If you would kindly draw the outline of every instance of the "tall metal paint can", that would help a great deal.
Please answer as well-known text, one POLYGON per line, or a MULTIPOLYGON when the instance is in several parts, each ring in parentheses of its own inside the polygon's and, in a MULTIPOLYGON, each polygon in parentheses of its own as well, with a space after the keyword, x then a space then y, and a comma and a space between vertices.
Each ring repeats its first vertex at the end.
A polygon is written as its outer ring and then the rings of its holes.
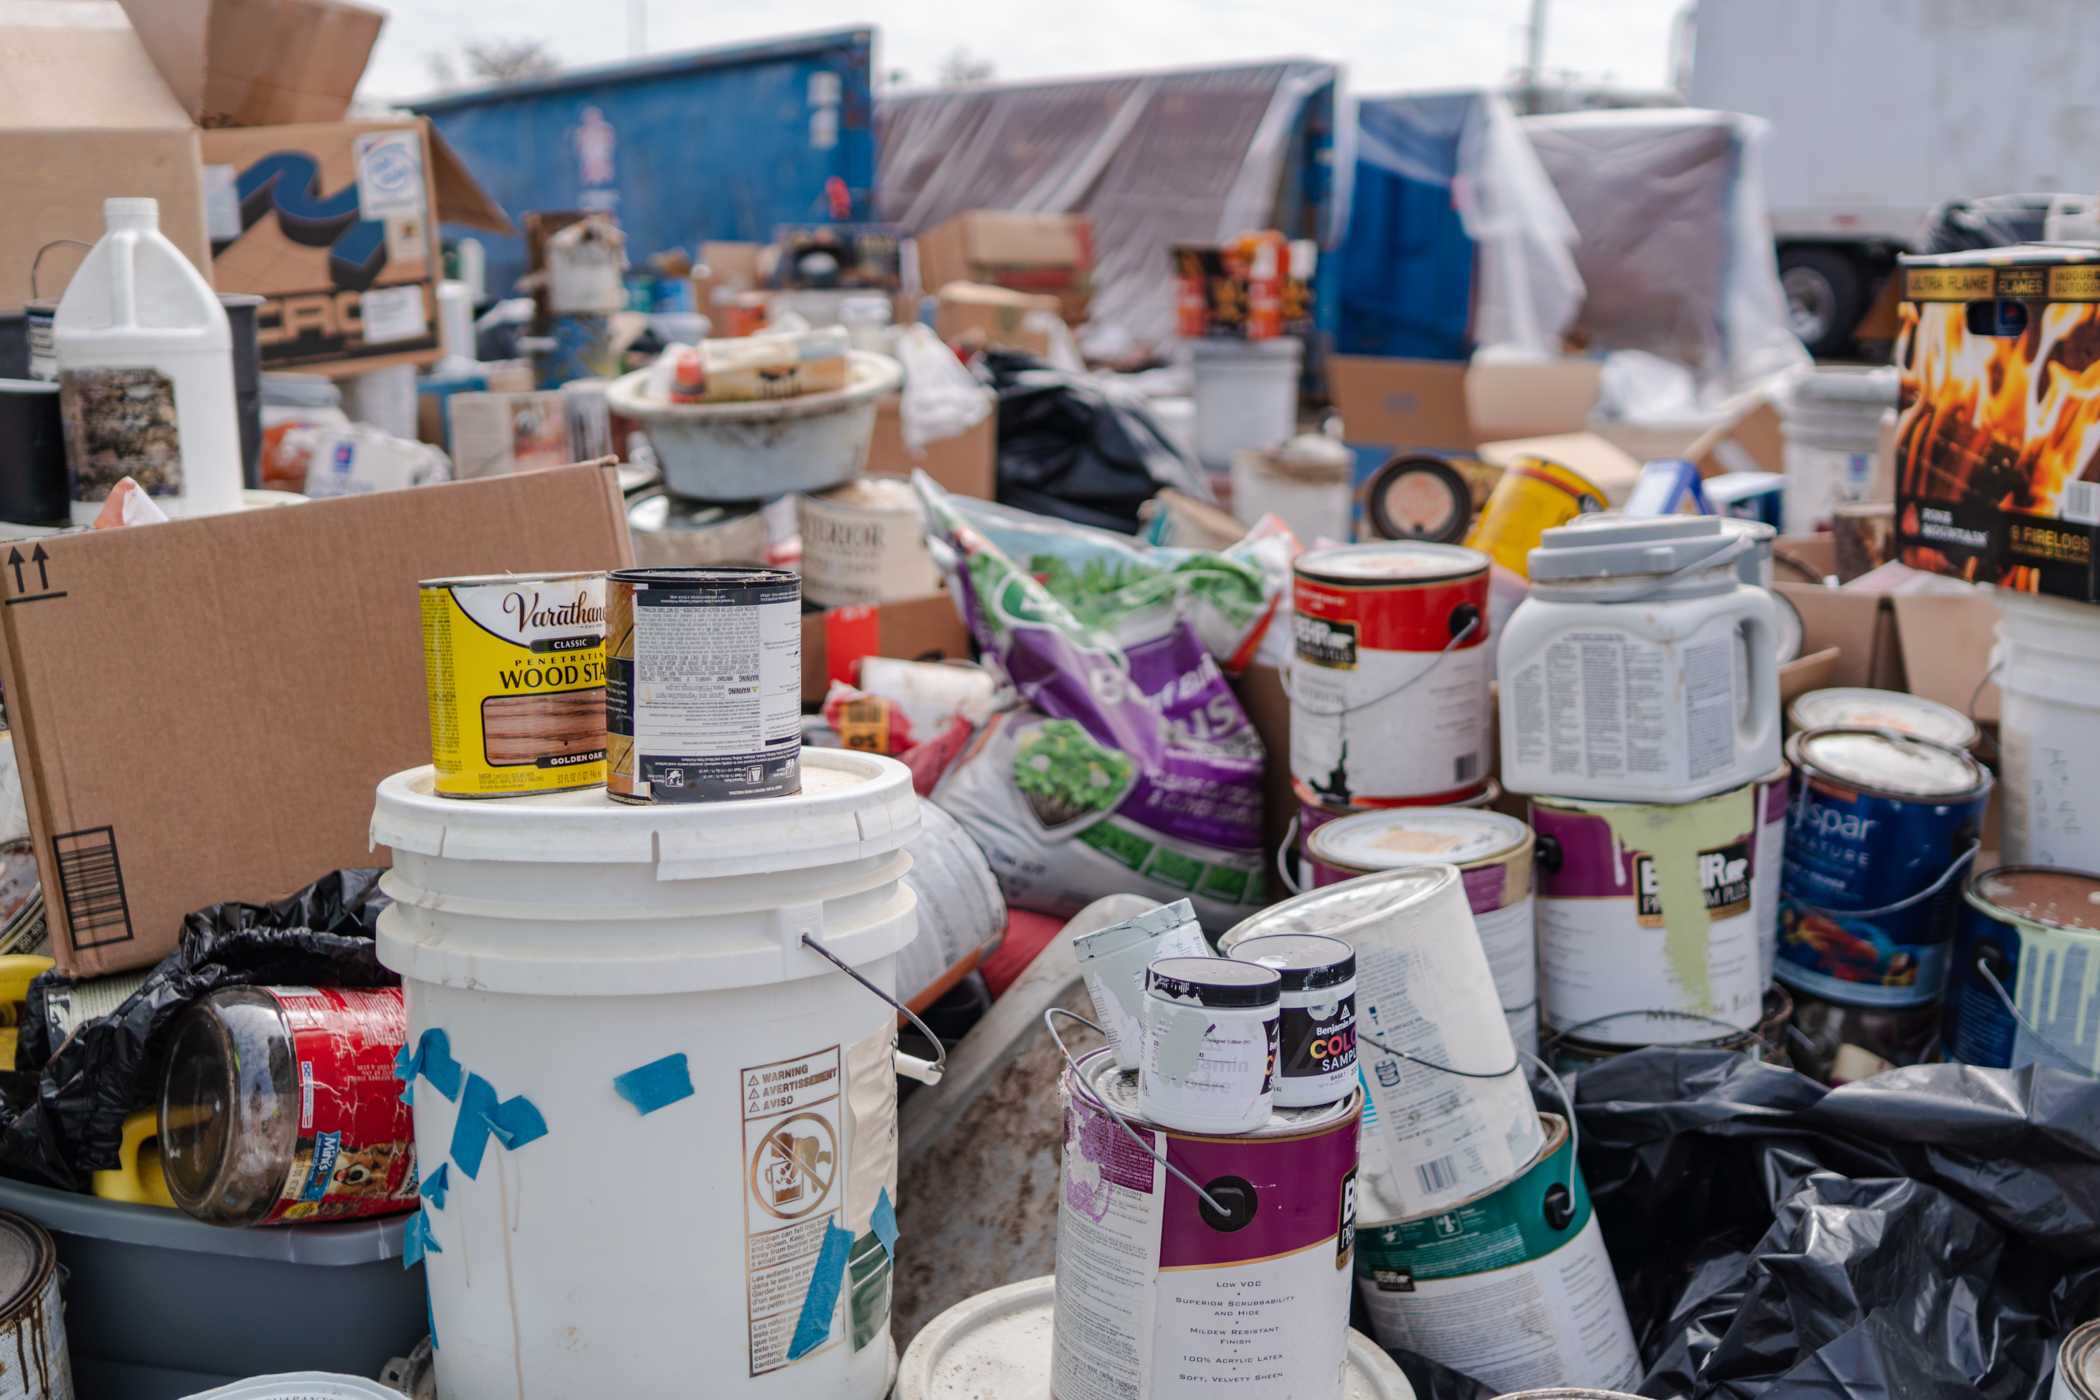
POLYGON ((1436 805, 1460 802, 1480 792, 1488 781, 1490 722, 1488 686, 1493 656, 1488 640, 1489 561, 1485 555, 1462 547, 1419 542, 1390 542, 1308 550, 1294 567, 1294 657, 1290 666, 1291 774, 1323 803, 1340 806, 1399 801, 1436 805))
POLYGON ((60 1272, 55 1241, 40 1225, 17 1215, 0 1214, 0 1358, 11 1358, 13 1366, 0 1366, 0 1400, 71 1400, 73 1387, 60 1293, 60 1272))
POLYGON ((1386 1225, 1365 1225, 1359 1232, 1356 1270, 1361 1298, 1380 1344, 1417 1353, 1498 1388, 1553 1382, 1623 1386, 1638 1382, 1643 1370, 1623 1301, 1575 1154, 1567 1120, 1545 1114, 1545 1146, 1522 1173, 1439 1212, 1386 1225))
MULTIPOLYGON (((1791 1068, 1793 1061, 1786 1034, 1795 1010, 1795 1002, 1785 988, 1775 983, 1767 988, 1761 1020, 1755 1030, 1733 1032, 1687 1043, 1683 1048, 1720 1050, 1746 1054, 1762 1063, 1791 1068)), ((1555 1035, 1546 1039, 1544 1056, 1555 1070, 1563 1074, 1577 1072, 1640 1048, 1591 1042, 1575 1036, 1555 1035)))
POLYGON ((1439 865, 1392 871, 1332 885, 1280 902, 1234 927, 1219 942, 1228 957, 1246 939, 1274 933, 1316 933, 1342 939, 1357 950, 1358 1069, 1365 1093, 1362 1178, 1359 1192, 1364 1219, 1390 1221, 1434 1211, 1514 1175, 1540 1150, 1539 1121, 1456 867, 1439 865))
POLYGON ((1228 1385, 1277 1396, 1333 1397, 1339 1393, 1347 1345, 1349 1268, 1353 1253, 1360 1095, 1317 1108, 1277 1110, 1266 1126, 1241 1136, 1204 1136, 1167 1130, 1138 1117, 1135 1077, 1120 1071, 1106 1049, 1087 1054, 1067 1073, 1050 1394, 1060 1397, 1142 1396, 1152 1400, 1206 1400, 1228 1385), (1154 1156, 1157 1151, 1230 1212, 1222 1217, 1154 1156), (1109 1110, 1123 1116, 1144 1146, 1123 1131, 1109 1110))
POLYGON ((1889 1009, 1937 1006, 1945 989, 1958 899, 1954 882, 1977 846, 1992 782, 1990 772, 1965 751, 1890 731, 1857 727, 1799 732, 1787 746, 1796 770, 1786 849, 1776 978, 1794 991, 1842 1005, 1889 1009))
POLYGON ((1761 784, 1752 784, 1689 804, 1664 805, 1550 797, 1533 798, 1530 819, 1539 839, 1537 912, 1543 1020, 1550 1030, 1608 1046, 1687 1044, 1757 1027, 1766 984, 1755 904, 1761 784))
POLYGON ((1522 820, 1497 812, 1464 808, 1405 808, 1366 812, 1325 824, 1307 836, 1306 884, 1316 888, 1383 871, 1441 863, 1456 865, 1512 1036, 1521 1048, 1536 1054, 1539 1040, 1537 947, 1534 923, 1533 832, 1522 820))
POLYGON ((1752 913, 1758 929, 1761 982, 1769 987, 1773 980, 1778 940, 1779 906, 1790 795, 1791 767, 1783 764, 1777 771, 1758 782, 1755 800, 1758 815, 1752 874, 1752 913))
POLYGON ((2100 1400, 2100 1318, 2080 1325, 2065 1337, 2059 1351, 2056 1376, 2050 1400, 2100 1400))
POLYGON ((1948 1059, 2004 1069, 2039 1063, 2100 1077, 2100 875, 2038 866, 2010 866, 1977 873, 1966 884, 1962 925, 1956 939, 1945 1004, 1944 1047, 1948 1059))

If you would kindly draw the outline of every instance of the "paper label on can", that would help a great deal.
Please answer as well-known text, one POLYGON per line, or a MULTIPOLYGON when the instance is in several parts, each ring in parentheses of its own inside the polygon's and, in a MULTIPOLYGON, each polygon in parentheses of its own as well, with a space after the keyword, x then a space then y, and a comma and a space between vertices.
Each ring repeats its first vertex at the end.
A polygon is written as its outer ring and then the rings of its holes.
MULTIPOLYGON (((791 1365, 788 1354, 826 1235, 841 1215, 850 1145, 842 1132, 842 1047, 833 1045, 804 1055, 740 1069, 743 1180, 738 1190, 745 1203, 745 1270, 749 1335, 748 1374, 754 1378, 791 1365)), ((839 1338, 835 1328, 829 1340, 804 1356, 825 1351, 839 1338)))
POLYGON ((1285 1095, 1295 1082, 1305 1082, 1310 1087, 1333 1087, 1327 1102, 1341 1098, 1354 1088, 1357 1053, 1354 992, 1350 991, 1336 997, 1315 993, 1287 997, 1278 1014, 1277 1093, 1285 1095))
MULTIPOLYGON (((1500 1002, 1506 1011, 1532 1004, 1538 997, 1538 964, 1534 896, 1529 894, 1504 908, 1484 907, 1478 899, 1473 901, 1475 925, 1492 973, 1500 1002)), ((1463 873, 1471 896, 1475 875, 1499 877, 1504 867, 1496 866, 1463 873)))
POLYGON ((845 1050, 848 1140, 846 1186, 844 1199, 845 1227, 855 1235, 849 1253, 847 1293, 853 1350, 859 1351, 880 1335, 885 1336, 891 1309, 893 1263, 889 1250, 872 1227, 877 1207, 885 1192, 894 1201, 897 1186, 898 1148, 896 1033, 893 1025, 887 1025, 845 1050))
POLYGON ((429 723, 437 791, 450 795, 485 796, 558 791, 605 781, 604 580, 596 577, 427 586, 420 590, 429 723))
POLYGON ((98 505, 128 475, 150 496, 180 495, 184 485, 181 433, 174 380, 153 368, 77 368, 59 372, 62 419, 74 502, 98 505))
POLYGON ((1506 751, 1514 755, 1513 773, 1504 777, 1524 792, 1566 792, 1555 780, 1650 784, 1658 801, 1672 798, 1671 786, 1703 781, 1735 765, 1738 709, 1733 619, 1716 619, 1685 640, 1662 644, 1607 626, 1565 630, 1502 680, 1508 689, 1506 751))
POLYGON ((1278 1060, 1279 1009, 1273 1005, 1261 1011, 1220 1012, 1195 1003, 1180 1003, 1147 993, 1144 1009, 1144 1070, 1140 1079, 1140 1103, 1162 1121, 1194 1120, 1227 1124, 1243 1120, 1257 1100, 1266 1100, 1273 1092, 1278 1060))
POLYGON ((338 1220, 399 1213, 413 1207, 418 1191, 413 1122, 393 1066, 408 1034, 403 993, 397 988, 375 989, 282 987, 271 989, 291 1034, 297 1107, 297 1142, 279 1199, 260 1223, 338 1220))

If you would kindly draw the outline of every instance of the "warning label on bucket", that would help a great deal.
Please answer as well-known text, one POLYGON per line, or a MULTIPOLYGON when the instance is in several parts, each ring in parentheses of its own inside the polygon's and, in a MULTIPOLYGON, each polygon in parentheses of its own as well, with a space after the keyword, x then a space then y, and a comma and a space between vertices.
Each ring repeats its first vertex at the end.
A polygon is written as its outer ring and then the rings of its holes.
POLYGON ((844 1147, 841 1131, 841 1048, 835 1045, 809 1054, 741 1070, 750 1375, 755 1377, 789 1365, 788 1353, 827 1231, 836 1219, 842 1194, 844 1147))

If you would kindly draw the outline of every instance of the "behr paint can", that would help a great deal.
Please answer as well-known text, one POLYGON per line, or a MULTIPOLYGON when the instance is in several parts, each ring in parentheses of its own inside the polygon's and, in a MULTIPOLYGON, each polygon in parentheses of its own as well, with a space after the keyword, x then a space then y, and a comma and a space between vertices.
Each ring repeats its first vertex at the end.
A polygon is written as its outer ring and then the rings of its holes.
POLYGON ((1758 932, 1761 982, 1768 986, 1773 983, 1778 940, 1779 906, 1790 795, 1791 766, 1785 765, 1758 782, 1755 802, 1759 819, 1753 853, 1752 909, 1758 932))
MULTIPOLYGON (((1794 1000, 1784 987, 1774 983, 1766 989, 1762 1016, 1756 1029, 1686 1043, 1682 1049, 1714 1049, 1747 1054, 1761 1063, 1790 1068, 1792 1061, 1786 1034, 1794 1013, 1794 1000)), ((1639 1048, 1599 1043, 1572 1036, 1559 1035, 1548 1038, 1543 1055, 1556 1071, 1563 1073, 1577 1072, 1639 1048)))
POLYGON ((1520 1047, 1535 1053, 1538 1047, 1538 981, 1533 886, 1533 833, 1522 820, 1494 811, 1448 807, 1387 809, 1361 813, 1325 824, 1307 836, 1306 883, 1315 888, 1382 871, 1442 863, 1457 867, 1512 1035, 1520 1047))
POLYGON ((1274 1106, 1280 1009, 1280 975, 1273 969, 1231 959, 1205 956, 1160 958, 1146 968, 1144 1015, 1144 1057, 1138 1072, 1138 1111, 1151 1122, 1181 1132, 1231 1134, 1251 1131, 1269 1120, 1274 1106))
POLYGON ((1965 751, 1887 730, 1847 727, 1797 732, 1787 747, 1795 772, 1780 909, 1780 937, 1775 976, 1795 992, 1844 1005, 1883 1008, 1924 1008, 1938 1005, 1945 989, 1959 897, 1950 877, 1977 843, 1992 785, 1991 773, 1965 751))
POLYGON ((608 796, 623 802, 699 802, 787 796, 799 793, 801 639, 799 578, 788 570, 712 567, 618 569, 607 576, 606 689, 605 712, 608 796))
POLYGON ((2009 1069, 2039 1063, 2100 1077, 2100 875, 2038 866, 2008 866, 1977 873, 1966 883, 1962 926, 1957 936, 1945 1003, 1944 1048, 1949 1060, 2009 1069))
POLYGON ((1147 1122, 1137 1112, 1135 1077, 1120 1073, 1106 1049, 1085 1056, 1064 1077, 1064 1125, 1050 1394, 1061 1397, 1120 1395, 1159 1400, 1208 1400, 1228 1385, 1256 1395, 1330 1397, 1338 1393, 1347 1345, 1360 1096, 1311 1109, 1281 1109, 1252 1133, 1233 1136, 1187 1135, 1147 1122), (1198 1183, 1230 1214, 1220 1216, 1153 1156, 1154 1151, 1198 1183), (1121 1113, 1144 1146, 1125 1133, 1103 1106, 1121 1113))
POLYGON ((1234 949, 1237 958, 1274 969, 1281 979, 1275 1091, 1275 1104, 1286 1107, 1312 1107, 1346 1098, 1356 1087, 1355 956, 1347 942, 1319 935, 1279 934, 1244 940, 1234 949))
POLYGON ((1549 1031, 1618 1047, 1693 1043, 1757 1027, 1765 988, 1754 878, 1761 816, 1759 783, 1689 803, 1666 805, 1552 797, 1533 797, 1530 820, 1539 840, 1537 921, 1543 1020, 1549 1031))
POLYGON ((429 726, 436 792, 447 797, 480 798, 549 793, 602 785, 605 781, 605 578, 599 573, 487 575, 421 581, 420 597, 429 726))
POLYGON ((1399 800, 1442 806, 1478 795, 1489 779, 1489 677, 1494 653, 1488 643, 1489 560, 1473 549, 1423 542, 1385 542, 1308 550, 1293 564, 1294 654, 1288 669, 1291 704, 1291 775, 1324 803, 1341 806, 1399 800))
POLYGON ((1384 1347, 1412 1351, 1492 1386, 1510 1388, 1560 1380, 1621 1387, 1639 1382, 1643 1369, 1613 1270, 1574 1151, 1567 1122, 1558 1116, 1542 1114, 1544 1146, 1520 1174, 1432 1214, 1392 1223, 1360 1226, 1356 1268, 1359 1290, 1375 1336, 1384 1347))
POLYGON ((2080 1325, 2066 1336, 2059 1350, 2056 1376, 2050 1400, 2100 1400, 2100 1318, 2080 1325))
POLYGON ((1362 1200, 1366 1217, 1393 1221, 1438 1209, 1515 1175, 1540 1148, 1539 1121, 1456 868, 1443 864, 1392 871, 1314 890, 1271 906, 1229 930, 1219 942, 1228 957, 1247 939, 1277 933, 1313 933, 1340 939, 1356 949, 1358 1070, 1365 1093, 1362 1200))

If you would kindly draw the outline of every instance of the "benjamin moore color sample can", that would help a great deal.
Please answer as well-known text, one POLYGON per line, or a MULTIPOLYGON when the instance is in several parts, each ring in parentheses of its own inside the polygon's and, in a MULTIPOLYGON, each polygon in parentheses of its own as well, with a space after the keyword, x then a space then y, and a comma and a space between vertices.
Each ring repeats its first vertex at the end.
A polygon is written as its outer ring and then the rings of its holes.
POLYGON ((718 567, 618 570, 607 576, 606 750, 608 795, 626 802, 699 802, 785 796, 800 792, 801 686, 800 580, 789 570, 718 567))
POLYGON ((428 709, 436 792, 449 797, 497 797, 555 792, 600 785, 605 782, 605 578, 599 573, 492 575, 423 581, 420 585, 428 709))
POLYGON ((1274 1102, 1283 1107, 1311 1107, 1344 1099, 1355 1088, 1357 1055, 1354 1008, 1356 983, 1354 950, 1342 940, 1310 934, 1278 934, 1244 940, 1235 949, 1235 957, 1275 969, 1282 978, 1274 1102))

